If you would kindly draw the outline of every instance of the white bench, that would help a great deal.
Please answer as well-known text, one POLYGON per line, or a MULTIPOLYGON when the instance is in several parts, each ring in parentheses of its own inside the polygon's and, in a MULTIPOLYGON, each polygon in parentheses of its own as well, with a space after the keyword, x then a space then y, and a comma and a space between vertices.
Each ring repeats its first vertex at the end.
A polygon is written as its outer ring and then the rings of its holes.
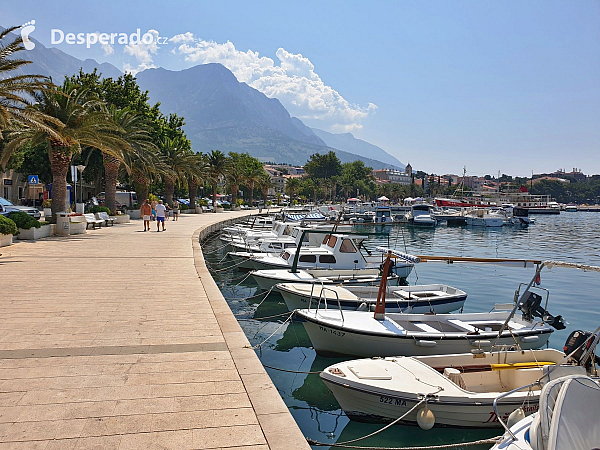
POLYGON ((95 229, 97 225, 100 229, 104 221, 102 220, 96 219, 96 218, 93 213, 86 213, 88 214, 83 214, 83 216, 86 221, 86 230, 90 224, 91 225, 92 225, 94 230, 95 229))
POLYGON ((109 217, 108 213, 104 212, 95 213, 98 220, 105 221, 103 222, 107 225, 105 226, 114 225, 116 218, 109 217))

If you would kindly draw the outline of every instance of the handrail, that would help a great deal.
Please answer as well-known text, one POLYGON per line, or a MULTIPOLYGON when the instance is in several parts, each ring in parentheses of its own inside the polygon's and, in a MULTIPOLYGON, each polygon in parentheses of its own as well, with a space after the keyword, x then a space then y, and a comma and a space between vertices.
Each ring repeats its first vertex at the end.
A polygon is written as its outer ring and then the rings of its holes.
POLYGON ((497 404, 498 400, 526 388, 530 388, 536 385, 541 385, 540 381, 536 379, 536 381, 527 385, 519 387, 507 392, 501 394, 494 399, 493 404, 493 408, 497 418, 500 423, 503 427, 510 435, 513 440, 516 440, 516 436, 512 432, 509 427, 505 424, 500 415, 498 411, 497 404))
POLYGON ((343 324, 345 319, 344 320, 343 312, 339 298, 339 296, 338 292, 331 288, 326 287, 322 285, 318 304, 317 306, 317 310, 316 314, 318 314, 319 309, 321 301, 321 299, 323 299, 325 304, 325 309, 329 309, 327 307, 327 297, 323 295, 324 290, 329 290, 335 294, 342 321, 342 325, 343 324))

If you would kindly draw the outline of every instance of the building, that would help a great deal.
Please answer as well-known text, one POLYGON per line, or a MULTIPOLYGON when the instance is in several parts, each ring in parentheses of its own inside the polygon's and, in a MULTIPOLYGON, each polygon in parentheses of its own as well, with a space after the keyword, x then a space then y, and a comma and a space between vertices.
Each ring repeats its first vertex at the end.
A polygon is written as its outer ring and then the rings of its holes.
POLYGON ((10 168, 2 174, 2 188, 0 196, 8 200, 16 205, 33 205, 35 200, 35 206, 41 206, 45 188, 45 184, 31 185, 28 184, 27 176, 16 172, 10 168))
POLYGON ((410 185, 412 182, 412 167, 409 162, 409 164, 407 164, 404 172, 394 169, 381 169, 373 170, 373 176, 375 177, 375 181, 379 184, 395 183, 403 185, 410 185))

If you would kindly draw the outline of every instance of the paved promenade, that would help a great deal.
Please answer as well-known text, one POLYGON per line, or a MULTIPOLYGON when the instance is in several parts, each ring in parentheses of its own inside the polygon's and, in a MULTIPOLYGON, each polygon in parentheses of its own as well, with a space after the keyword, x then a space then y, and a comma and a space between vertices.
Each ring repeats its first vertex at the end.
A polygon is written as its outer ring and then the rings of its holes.
POLYGON ((38 241, 24 241, 0 249, 0 418, 0 449, 52 450, 57 449, 223 449, 256 450, 309 448, 279 395, 248 342, 205 267, 197 239, 199 229, 217 221, 244 213, 183 215, 178 222, 167 221, 167 232, 142 232, 141 220, 66 238, 53 237, 38 241))

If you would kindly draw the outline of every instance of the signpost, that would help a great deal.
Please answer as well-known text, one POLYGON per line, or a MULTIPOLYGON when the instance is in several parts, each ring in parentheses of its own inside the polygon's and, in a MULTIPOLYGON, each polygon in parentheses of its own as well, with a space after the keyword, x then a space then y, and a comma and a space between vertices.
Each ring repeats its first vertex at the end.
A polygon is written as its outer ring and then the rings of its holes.
POLYGON ((39 185, 39 176, 37 175, 29 175, 28 178, 28 184, 31 185, 39 185))

